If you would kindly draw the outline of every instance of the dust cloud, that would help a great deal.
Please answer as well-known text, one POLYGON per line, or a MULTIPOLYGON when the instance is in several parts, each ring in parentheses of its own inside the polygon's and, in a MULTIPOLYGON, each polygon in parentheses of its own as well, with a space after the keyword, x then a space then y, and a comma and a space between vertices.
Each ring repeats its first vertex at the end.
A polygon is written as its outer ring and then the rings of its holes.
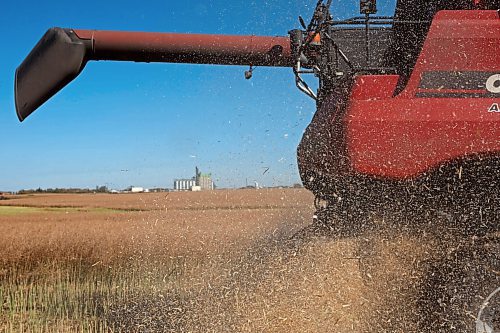
POLYGON ((107 320, 121 330, 143 332, 413 332, 419 331, 418 297, 426 260, 432 257, 437 244, 433 237, 405 234, 385 228, 355 236, 339 238, 307 227, 299 231, 289 230, 288 225, 301 225, 302 221, 286 222, 275 233, 259 235, 250 245, 238 248, 235 244, 220 244, 210 254, 198 261, 195 268, 186 270, 176 287, 147 298, 143 297, 114 306, 107 320))

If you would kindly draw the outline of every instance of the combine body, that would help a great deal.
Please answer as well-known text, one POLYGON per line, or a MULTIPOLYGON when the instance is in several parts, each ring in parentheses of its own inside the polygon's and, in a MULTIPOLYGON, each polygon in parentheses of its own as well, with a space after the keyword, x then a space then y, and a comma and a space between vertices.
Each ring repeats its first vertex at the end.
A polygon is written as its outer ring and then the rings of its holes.
POLYGON ((311 189, 320 192, 325 198, 339 190, 335 183, 345 187, 346 177, 371 177, 390 181, 413 180, 426 175, 441 167, 458 161, 474 159, 493 159, 500 154, 500 54, 500 21, 498 11, 441 11, 435 16, 413 70, 404 87, 400 87, 402 75, 378 74, 374 75, 356 74, 346 79, 323 100, 315 117, 306 131, 298 150, 299 165, 304 183, 311 189))

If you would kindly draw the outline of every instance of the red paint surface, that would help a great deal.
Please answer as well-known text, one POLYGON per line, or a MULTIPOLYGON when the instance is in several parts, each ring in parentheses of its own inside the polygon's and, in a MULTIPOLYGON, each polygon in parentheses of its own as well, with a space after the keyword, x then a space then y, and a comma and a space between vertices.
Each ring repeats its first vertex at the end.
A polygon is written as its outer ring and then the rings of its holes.
POLYGON ((251 64, 261 66, 290 66, 292 62, 290 43, 289 37, 254 36, 195 34, 141 32, 106 31, 94 30, 73 30, 79 38, 92 40, 93 50, 90 56, 94 60, 131 60, 140 59, 144 61, 194 63, 247 65, 251 64), (277 55, 273 51, 277 46, 282 51, 277 55))
POLYGON ((483 71, 500 73, 500 20, 496 11, 444 11, 437 14, 433 22, 415 69, 405 90, 396 97, 391 97, 395 84, 395 76, 357 76, 352 92, 349 108, 346 115, 347 129, 347 148, 352 168, 357 172, 376 176, 400 179, 413 177, 442 163, 473 154, 492 153, 500 153, 500 113, 487 112, 492 104, 500 102, 500 96, 492 98, 416 98, 421 73, 427 71, 483 71))

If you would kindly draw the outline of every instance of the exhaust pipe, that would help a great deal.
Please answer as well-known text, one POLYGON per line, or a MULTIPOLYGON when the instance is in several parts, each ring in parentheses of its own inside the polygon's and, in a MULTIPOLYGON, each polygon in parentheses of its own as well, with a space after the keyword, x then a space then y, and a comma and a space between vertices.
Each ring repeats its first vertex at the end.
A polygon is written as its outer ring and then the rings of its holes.
POLYGON ((79 75, 89 60, 111 60, 122 61, 188 63, 205 64, 269 66, 291 67, 293 64, 289 37, 244 36, 187 34, 78 30, 54 28, 48 30, 18 68, 15 75, 15 101, 18 118, 22 121, 65 86, 79 75))

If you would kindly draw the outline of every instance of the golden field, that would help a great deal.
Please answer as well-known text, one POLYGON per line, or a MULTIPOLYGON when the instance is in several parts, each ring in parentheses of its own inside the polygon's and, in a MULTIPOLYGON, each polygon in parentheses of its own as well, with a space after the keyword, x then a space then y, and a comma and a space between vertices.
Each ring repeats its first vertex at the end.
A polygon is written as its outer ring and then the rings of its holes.
POLYGON ((11 332, 333 332, 370 332, 392 326, 386 321, 398 322, 396 331, 412 331, 412 311, 397 311, 413 291, 407 282, 418 277, 414 262, 432 245, 404 235, 388 238, 382 235, 365 235, 361 238, 291 238, 310 223, 314 211, 312 194, 304 189, 264 189, 260 190, 221 190, 206 192, 180 192, 137 194, 56 194, 10 196, 0 202, 0 331, 11 332), (375 263, 365 262, 363 251, 376 252, 375 263))

